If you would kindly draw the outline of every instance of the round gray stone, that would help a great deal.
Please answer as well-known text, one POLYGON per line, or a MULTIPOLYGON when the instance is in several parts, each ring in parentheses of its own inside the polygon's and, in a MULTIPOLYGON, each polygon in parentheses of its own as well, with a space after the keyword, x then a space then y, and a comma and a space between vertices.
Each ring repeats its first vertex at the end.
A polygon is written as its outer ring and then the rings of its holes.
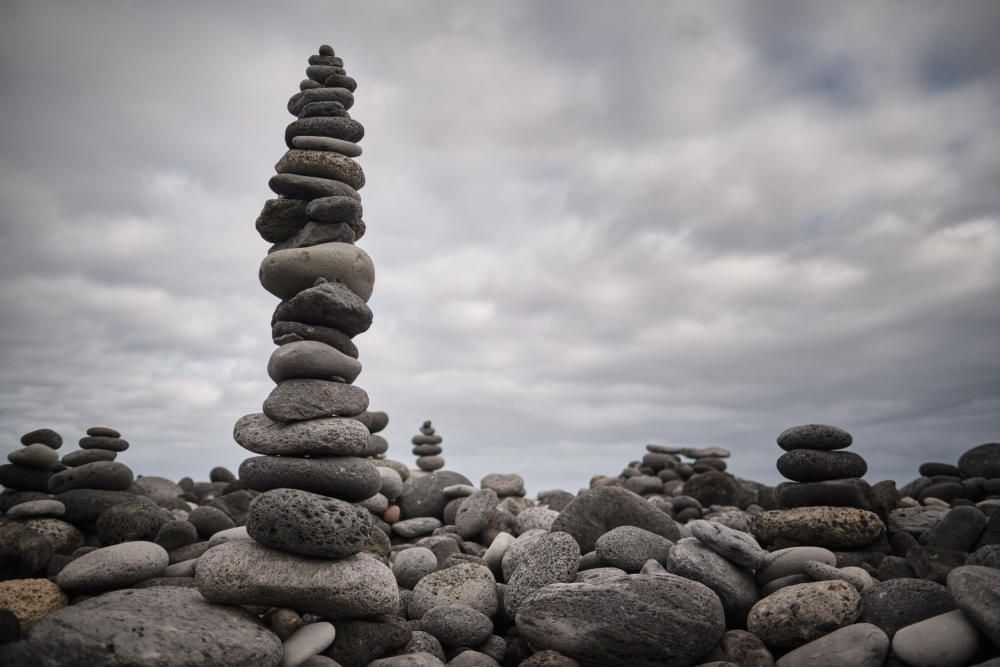
POLYGON ((26 433, 22 435, 20 441, 22 445, 30 445, 36 443, 44 444, 54 449, 59 449, 63 443, 63 439, 61 435, 52 429, 46 428, 42 428, 26 433))
MULTIPOLYGON (((272 322, 286 321, 338 330, 350 338, 368 330, 372 324, 373 314, 363 299, 343 283, 317 279, 317 284, 302 290, 292 297, 280 303, 276 308, 272 317, 272 322)), ((335 341, 329 344, 355 359, 358 355, 343 349, 344 345, 335 341)))
POLYGON ((332 179, 348 184, 357 191, 365 185, 365 179, 363 171, 359 164, 350 158, 335 152, 305 150, 292 148, 279 160, 275 167, 277 173, 288 173, 332 179))
POLYGON ((368 395, 364 390, 353 385, 323 380, 307 379, 294 379, 282 382, 275 387, 263 404, 263 413, 272 420, 282 422, 292 422, 309 420, 327 417, 350 417, 364 411, 368 405, 368 395))
POLYGON ((573 581, 578 570, 581 556, 579 546, 570 534, 560 532, 553 532, 542 535, 526 548, 510 578, 504 594, 504 608, 510 616, 514 617, 520 607, 533 593, 550 584, 573 581))
POLYGON ((460 536, 464 539, 472 539, 482 531, 488 523, 490 518, 495 511, 498 500, 497 494, 491 489, 482 489, 475 492, 461 501, 455 520, 455 525, 460 536))
POLYGON ((169 513, 157 506, 144 504, 121 504, 112 506, 102 512, 95 525, 95 532, 103 545, 111 545, 133 541, 154 541, 161 526, 169 520, 169 513))
POLYGON ((425 547, 413 547, 396 553, 392 564, 392 569, 399 585, 404 588, 412 589, 423 577, 437 570, 438 562, 434 552, 425 547))
POLYGON ((449 500, 444 493, 443 488, 457 484, 472 484, 466 477, 458 473, 450 471, 438 471, 422 477, 407 479, 404 483, 398 502, 404 517, 411 518, 425 516, 441 517, 445 506, 449 500))
POLYGON ((83 449, 103 449, 118 452, 124 451, 128 449, 130 445, 127 441, 116 436, 87 436, 79 440, 79 446, 83 449))
POLYGON ((61 463, 67 466, 74 467, 100 461, 114 461, 117 456, 117 452, 101 449, 82 449, 69 452, 62 457, 61 463))
POLYGON ((478 611, 466 605, 457 604, 436 607, 428 611, 423 617, 421 623, 421 628, 435 637, 445 646, 456 647, 477 647, 489 638, 493 630, 493 624, 490 618, 478 611))
POLYGON ((341 352, 333 347, 317 341, 299 341, 280 346, 273 351, 268 363, 267 370, 269 376, 276 383, 292 379, 309 379, 332 380, 353 383, 362 370, 361 362, 341 352))
POLYGON ((742 567, 756 570, 764 563, 767 553, 749 533, 734 529, 714 521, 696 520, 689 522, 685 525, 692 535, 711 549, 731 562, 742 567))
POLYGON ((372 535, 372 522, 368 511, 347 502, 291 488, 282 488, 266 492, 255 498, 249 508, 246 526, 248 534, 259 543, 272 548, 308 556, 331 558, 341 558, 361 552, 372 535))
POLYGON ((840 629, 810 642, 785 654, 776 663, 777 667, 840 667, 844 665, 855 667, 881 667, 889 653, 890 645, 890 638, 878 627, 867 623, 856 623, 840 629))
POLYGON ((610 566, 622 569, 629 573, 639 573, 646 561, 651 559, 664 564, 674 544, 670 540, 655 533, 633 526, 620 526, 607 532, 596 541, 595 550, 602 561, 610 566))
POLYGON ((777 461, 777 468, 784 477, 799 482, 814 482, 850 478, 861 478, 867 471, 867 464, 863 458, 856 453, 845 451, 830 451, 806 449, 794 449, 783 454, 777 461))
POLYGON ((329 137, 322 137, 314 136, 300 135, 293 138, 292 143, 292 147, 307 150, 333 151, 349 157, 359 157, 362 153, 362 147, 355 143, 329 137))
POLYGON ((40 499, 20 503, 10 508, 5 516, 11 519, 23 519, 41 517, 62 517, 65 513, 66 509, 62 502, 56 500, 44 499, 40 499))
POLYGON ((464 604, 490 617, 496 613, 498 604, 496 581, 488 568, 472 563, 460 563, 424 576, 415 586, 409 608, 410 618, 421 619, 427 611, 436 607, 451 604, 464 604))
POLYGON ((12 452, 8 456, 9 463, 25 466, 42 470, 49 470, 56 466, 59 462, 59 457, 55 449, 47 445, 39 443, 33 443, 12 452))

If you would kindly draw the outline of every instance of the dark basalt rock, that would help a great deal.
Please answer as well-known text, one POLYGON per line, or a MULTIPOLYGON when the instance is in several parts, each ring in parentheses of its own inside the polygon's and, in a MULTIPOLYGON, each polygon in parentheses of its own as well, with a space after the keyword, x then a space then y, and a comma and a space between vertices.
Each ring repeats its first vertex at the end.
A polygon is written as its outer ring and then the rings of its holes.
POLYGON ((372 522, 368 511, 353 504, 332 498, 290 488, 282 488, 263 493, 252 501, 247 517, 246 530, 257 542, 269 547, 309 556, 329 558, 341 558, 361 552, 372 534, 372 522))
POLYGON ((862 477, 867 471, 867 464, 862 457, 852 452, 796 449, 787 452, 777 460, 777 468, 782 475, 789 479, 800 482, 816 482, 830 480, 862 477))
POLYGON ((565 507, 552 525, 551 530, 567 532, 577 541, 583 553, 593 551, 599 537, 613 528, 625 525, 636 526, 675 541, 680 537, 679 529, 672 518, 632 492, 619 487, 598 487, 583 492, 565 507))
POLYGON ((247 459, 240 465, 240 477, 252 489, 263 491, 282 488, 298 489, 351 501, 359 501, 369 498, 379 491, 381 477, 373 465, 367 460, 353 457, 330 457, 305 459, 284 457, 259 456, 247 459))

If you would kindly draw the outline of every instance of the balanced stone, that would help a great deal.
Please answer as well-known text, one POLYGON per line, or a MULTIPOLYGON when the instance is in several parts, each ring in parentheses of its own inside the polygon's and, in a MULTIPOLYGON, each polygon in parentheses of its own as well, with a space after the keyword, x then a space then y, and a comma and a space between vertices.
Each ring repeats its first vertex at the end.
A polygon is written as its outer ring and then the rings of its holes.
POLYGON ((867 464, 862 457, 852 452, 831 451, 802 449, 796 449, 787 452, 778 459, 777 468, 786 478, 800 482, 813 482, 837 479, 862 477, 867 471, 867 464))
POLYGON ((364 425, 354 419, 333 417, 286 423, 272 420, 262 413, 255 413, 239 418, 234 427, 234 440, 244 448, 255 453, 276 456, 360 456, 365 452, 370 435, 364 425))
MULTIPOLYGON (((335 116, 346 117, 350 115, 340 102, 330 100, 328 101, 309 102, 302 106, 298 115, 299 118, 315 117, 331 117, 335 116)), ((295 138, 291 143, 295 144, 295 138)))
POLYGON ((798 449, 827 450, 836 450, 846 448, 852 444, 852 436, 846 431, 834 426, 815 424, 808 424, 788 428, 777 437, 777 442, 780 447, 787 451, 798 449))
POLYGON ((117 456, 117 452, 104 449, 81 449, 66 453, 63 457, 61 461, 64 466, 75 467, 99 461, 111 461, 115 460, 117 456))
POLYGON ((306 213, 308 202, 296 199, 281 198, 268 200, 265 204, 255 223, 256 229, 263 239, 272 243, 277 243, 292 237, 308 223, 309 219, 306 213))
POLYGON ((56 500, 46 499, 39 499, 20 503, 10 508, 5 516, 12 519, 22 519, 40 517, 59 517, 65 514, 66 509, 63 503, 56 500))
POLYGON ((779 539, 788 539, 807 544, 832 548, 848 549, 866 546, 872 543, 884 532, 885 528, 878 516, 871 512, 852 508, 819 506, 764 512, 753 516, 753 532, 756 538, 764 543, 771 543, 779 539))
POLYGON ((364 128, 360 123, 352 119, 344 117, 315 117, 301 119, 294 121, 287 126, 285 133, 286 145, 291 148, 293 139, 298 136, 316 136, 329 137, 357 143, 364 137, 364 128))
POLYGON ((291 149, 280 159, 275 168, 278 173, 289 173, 327 178, 343 182, 358 190, 364 186, 365 180, 364 174, 361 168, 354 160, 334 152, 291 149))
POLYGON ((59 463, 59 457, 56 450, 44 444, 38 443, 34 443, 12 452, 8 456, 8 460, 13 464, 21 465, 42 470, 50 470, 59 463))
POLYGON ((353 106, 354 98, 351 90, 339 87, 322 87, 299 92, 290 98, 287 107, 288 111, 293 115, 299 115, 306 104, 319 102, 337 102, 346 110, 353 106))
POLYGON ((314 341, 301 341, 281 346, 275 349, 268 362, 267 371, 272 380, 278 383, 291 379, 312 379, 335 380, 352 383, 362 371, 361 363, 356 359, 348 356, 328 345, 314 341))
POLYGON ((292 237, 271 246, 268 250, 268 254, 282 250, 301 248, 334 242, 343 243, 354 243, 357 239, 354 229, 350 225, 341 223, 335 224, 318 223, 310 221, 292 237))
POLYGON ((313 200, 309 203, 306 209, 307 214, 310 219, 324 223, 349 223, 362 218, 363 208, 361 202, 349 197, 327 197, 313 200))
POLYGON ((289 457, 257 456, 246 459, 240 466, 239 476, 251 489, 262 491, 283 488, 298 489, 351 501, 359 501, 370 497, 379 491, 382 479, 369 460, 353 457, 294 458, 289 457))
POLYGON ((278 305, 273 316, 273 322, 288 321, 336 329, 351 337, 368 330, 372 322, 372 312, 363 299, 358 296, 346 285, 340 282, 331 282, 318 278, 318 284, 303 290, 291 298, 278 305))
POLYGON ((1000 478, 1000 443, 986 443, 973 448, 962 454, 958 462, 958 467, 963 477, 980 477, 988 479, 1000 478))
POLYGON ((54 449, 59 449, 63 443, 63 439, 61 435, 52 429, 46 428, 41 428, 22 435, 20 441, 22 445, 29 445, 37 443, 44 444, 54 449))
POLYGON ((356 91, 357 84, 356 80, 351 77, 344 74, 332 74, 324 80, 324 85, 326 86, 349 89, 352 93, 356 91))
POLYGON ((12 463, 0 465, 0 486, 23 491, 32 491, 49 492, 48 482, 54 474, 50 471, 12 463))
POLYGON ((105 436, 88 436, 80 439, 79 443, 79 447, 83 449, 100 449, 109 450, 117 452, 126 451, 129 447, 129 442, 119 437, 105 436))
POLYGON ((331 179, 286 173, 273 176, 268 182, 269 188, 274 192, 285 197, 303 200, 311 200, 316 198, 332 196, 358 196, 356 191, 345 183, 331 179))
POLYGON ((329 281, 340 281, 366 303, 372 294, 375 276, 372 260, 363 250, 354 245, 343 243, 327 243, 309 247, 278 251, 270 254, 262 261, 259 273, 260 281, 266 290, 282 299, 288 299, 313 286, 318 278, 324 278, 329 281))
POLYGON ((197 588, 209 601, 225 604, 243 604, 288 607, 334 619, 352 618, 394 613, 399 608, 399 596, 395 580, 390 569, 377 560, 363 553, 340 559, 329 560, 306 557, 266 548, 251 540, 224 542, 201 555, 196 572, 197 588))
POLYGON ((96 437, 121 438, 121 433, 115 429, 103 426, 94 426, 86 429, 86 435, 96 437))
POLYGON ((359 357, 359 351, 348 335, 334 328, 310 325, 302 323, 289 321, 276 321, 272 326, 272 337, 275 344, 282 345, 303 340, 315 340, 329 345, 354 358, 359 357))
POLYGON ((424 471, 431 472, 439 470, 443 468, 445 464, 445 461, 443 457, 436 455, 420 455, 416 461, 417 467, 424 471))
MULTIPOLYGON (((775 497, 779 505, 783 508, 818 506, 852 507, 872 511, 872 487, 862 479, 838 479, 825 481, 800 483, 786 482, 779 484, 775 490, 775 497)), ((817 450, 794 450, 798 451, 819 451, 817 450)))
POLYGON ((516 620, 521 636, 536 650, 554 650, 589 667, 601 665, 629 665, 635 667, 680 667, 694 664, 718 643, 725 630, 722 606, 715 594, 702 584, 669 574, 623 576, 584 583, 553 584, 538 591, 521 605, 516 620))
POLYGON ((292 143, 292 147, 307 150, 318 150, 333 151, 349 157, 356 157, 362 154, 362 147, 356 143, 328 137, 306 136, 301 135, 293 138, 292 143))
POLYGON ((372 533, 372 523, 369 512, 348 502, 291 488, 282 488, 269 491, 255 498, 248 511, 246 527, 247 533, 261 545, 307 556, 341 558, 361 552, 372 533))
POLYGON ((49 491, 56 494, 75 489, 96 489, 116 491, 127 490, 132 483, 134 476, 132 470, 127 466, 121 463, 110 461, 100 461, 89 463, 54 474, 49 481, 49 491))
POLYGON ((353 385, 323 380, 309 379, 295 379, 282 382, 275 387, 263 404, 263 413, 273 420, 283 422, 294 422, 333 416, 349 417, 363 412, 368 406, 368 397, 365 391, 353 385))

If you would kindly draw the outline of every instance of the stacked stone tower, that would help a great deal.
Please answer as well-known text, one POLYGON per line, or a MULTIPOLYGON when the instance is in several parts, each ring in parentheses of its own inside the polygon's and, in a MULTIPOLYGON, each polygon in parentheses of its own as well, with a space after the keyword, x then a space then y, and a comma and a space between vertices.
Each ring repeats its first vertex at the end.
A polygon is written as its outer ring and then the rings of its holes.
POLYGON ((199 562, 196 583, 205 597, 218 602, 291 607, 333 618, 352 618, 386 613, 398 609, 398 595, 391 569, 363 551, 372 538, 373 524, 369 510, 355 504, 379 494, 383 479, 368 457, 384 452, 383 440, 370 433, 385 425, 385 414, 367 413, 368 395, 354 383, 362 369, 353 337, 369 329, 373 315, 366 303, 373 292, 374 268, 370 256, 354 244, 365 232, 358 189, 364 185, 364 174, 353 158, 359 156, 364 127, 349 116, 356 85, 331 47, 323 45, 309 60, 305 79, 288 103, 288 110, 297 117, 284 131, 288 150, 276 165, 277 174, 268 185, 280 197, 267 201, 255 227, 272 245, 258 273, 263 287, 281 300, 272 317, 272 336, 276 345, 266 370, 276 385, 264 402, 262 413, 244 416, 235 424, 234 437, 241 446, 255 454, 240 465, 239 477, 251 489, 262 492, 250 505, 245 526, 252 540, 231 542, 209 551, 199 562))
POLYGON ((412 437, 411 441, 414 446, 411 452, 417 457, 416 464, 419 469, 429 473, 444 468, 445 460, 441 455, 442 449, 442 437, 436 433, 430 420, 424 422, 420 428, 420 433, 412 437))
POLYGON ((871 486, 860 478, 867 472, 867 464, 864 458, 854 452, 842 451, 852 444, 852 436, 846 431, 831 425, 810 424, 788 428, 777 437, 778 446, 787 451, 777 461, 777 468, 784 477, 793 481, 780 484, 776 490, 776 498, 780 506, 787 508, 815 506, 831 506, 850 507, 871 510, 871 486))

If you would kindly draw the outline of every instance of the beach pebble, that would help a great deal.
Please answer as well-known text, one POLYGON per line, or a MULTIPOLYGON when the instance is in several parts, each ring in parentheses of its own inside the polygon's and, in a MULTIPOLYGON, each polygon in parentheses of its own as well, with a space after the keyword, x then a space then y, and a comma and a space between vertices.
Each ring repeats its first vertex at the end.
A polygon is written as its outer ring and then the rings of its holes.
POLYGON ((328 648, 333 642, 336 634, 334 625, 324 620, 302 626, 285 639, 282 644, 282 658, 279 667, 298 667, 310 657, 318 655, 328 648))
POLYGON ((854 587, 841 580, 798 584, 784 588, 757 602, 750 611, 747 622, 747 629, 759 637, 770 646, 781 647, 798 647, 839 628, 853 623, 861 613, 861 597, 854 587))
POLYGON ((980 636, 978 631, 961 610, 955 610, 925 619, 896 631, 892 641, 892 652, 912 667, 961 667, 968 664, 980 647, 980 636))
POLYGON ((857 623, 834 631, 787 653, 776 661, 777 667, 840 667, 844 665, 855 667, 881 667, 887 657, 890 646, 890 639, 879 627, 865 623, 857 623))
POLYGON ((101 548, 90 552, 70 562, 59 572, 56 581, 60 588, 74 592, 97 592, 117 588, 122 588, 146 579, 159 576, 169 563, 169 556, 162 547, 152 542, 144 541, 133 541, 101 548))
POLYGON ((634 526, 620 526, 609 531, 600 537, 595 544, 595 550, 602 561, 610 566, 622 569, 629 573, 638 573, 643 567, 647 560, 652 559, 664 564, 674 544, 665 537, 634 526))

